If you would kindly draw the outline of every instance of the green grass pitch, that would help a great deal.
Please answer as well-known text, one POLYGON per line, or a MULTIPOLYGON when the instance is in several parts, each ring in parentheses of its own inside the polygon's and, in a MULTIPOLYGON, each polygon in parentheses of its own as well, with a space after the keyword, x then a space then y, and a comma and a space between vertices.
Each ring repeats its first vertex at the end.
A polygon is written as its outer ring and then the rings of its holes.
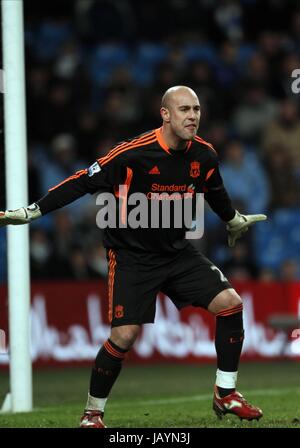
MULTIPOLYGON (((215 365, 171 365, 167 364, 154 366, 125 366, 107 404, 105 418, 106 425, 111 428, 225 428, 300 428, 300 362, 287 361, 279 363, 242 363, 240 368, 238 388, 250 402, 262 408, 265 416, 258 422, 242 422, 236 417, 227 415, 222 421, 218 420, 212 410, 212 391, 215 375, 215 365)), ((34 412, 24 414, 0 414, 0 428, 76 428, 85 404, 90 372, 89 368, 67 368, 55 370, 35 370, 34 375, 34 412)), ((2 402, 8 387, 8 374, 0 370, 0 402, 2 402)))

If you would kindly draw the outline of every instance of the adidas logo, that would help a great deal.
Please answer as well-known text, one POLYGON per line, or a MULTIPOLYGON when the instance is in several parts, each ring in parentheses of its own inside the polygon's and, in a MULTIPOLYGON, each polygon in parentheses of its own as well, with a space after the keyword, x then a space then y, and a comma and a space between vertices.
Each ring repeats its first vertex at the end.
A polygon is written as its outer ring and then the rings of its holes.
POLYGON ((159 168, 156 166, 154 166, 149 172, 149 174, 160 174, 159 168))

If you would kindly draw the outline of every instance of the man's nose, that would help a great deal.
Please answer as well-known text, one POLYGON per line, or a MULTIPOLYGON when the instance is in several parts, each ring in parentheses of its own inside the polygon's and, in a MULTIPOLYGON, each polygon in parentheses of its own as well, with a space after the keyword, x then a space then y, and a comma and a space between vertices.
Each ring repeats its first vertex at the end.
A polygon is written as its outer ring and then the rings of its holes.
POLYGON ((188 115, 189 120, 195 121, 196 119, 196 115, 194 111, 190 111, 189 116, 188 115))

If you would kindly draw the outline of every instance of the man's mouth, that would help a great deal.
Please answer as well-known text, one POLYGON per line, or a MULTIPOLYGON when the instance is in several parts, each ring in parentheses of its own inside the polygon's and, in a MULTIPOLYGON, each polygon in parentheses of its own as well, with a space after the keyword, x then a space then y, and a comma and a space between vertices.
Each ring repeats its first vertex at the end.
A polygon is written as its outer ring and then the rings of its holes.
POLYGON ((188 125, 185 127, 189 129, 192 130, 196 129, 196 125, 194 124, 189 124, 191 125, 188 125))

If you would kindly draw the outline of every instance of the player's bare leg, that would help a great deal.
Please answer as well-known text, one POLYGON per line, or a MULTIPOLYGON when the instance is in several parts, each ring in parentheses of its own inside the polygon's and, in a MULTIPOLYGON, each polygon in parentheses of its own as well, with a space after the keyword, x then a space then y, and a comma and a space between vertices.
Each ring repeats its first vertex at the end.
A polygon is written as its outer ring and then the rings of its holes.
POLYGON ((118 377, 122 368, 122 364, 127 352, 131 349, 140 331, 140 325, 125 325, 112 328, 110 336, 98 352, 91 375, 90 386, 86 407, 82 417, 80 426, 84 428, 105 428, 103 420, 104 410, 107 399, 111 389, 118 377))
POLYGON ((241 419, 253 420, 261 418, 263 414, 260 409, 249 404, 240 393, 236 391, 236 385, 238 370, 238 366, 244 338, 243 321, 243 305, 241 299, 234 289, 227 289, 218 294, 209 305, 208 310, 216 316, 216 330, 215 343, 217 355, 217 372, 213 403, 213 408, 217 416, 221 419, 227 412, 236 415, 241 419))

